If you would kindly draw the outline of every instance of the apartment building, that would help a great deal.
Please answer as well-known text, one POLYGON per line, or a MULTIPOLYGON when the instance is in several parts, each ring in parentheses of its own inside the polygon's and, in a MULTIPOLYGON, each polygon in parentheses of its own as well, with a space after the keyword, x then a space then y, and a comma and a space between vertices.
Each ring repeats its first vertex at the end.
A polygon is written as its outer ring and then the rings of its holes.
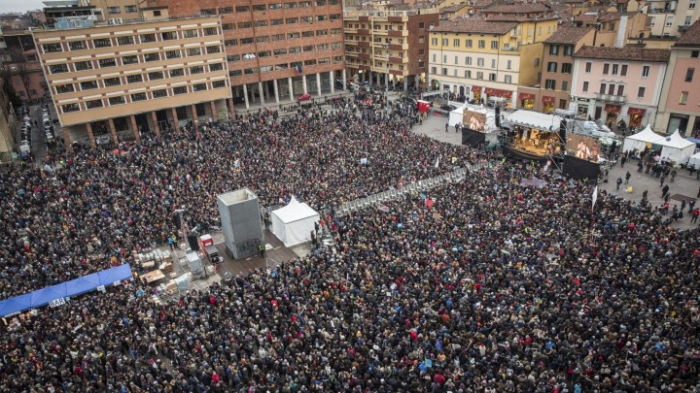
POLYGON ((210 118, 215 119, 226 118, 231 109, 226 104, 231 95, 220 17, 212 16, 116 24, 104 24, 86 28, 54 29, 33 32, 42 67, 47 78, 67 146, 76 141, 94 146, 99 142, 129 139, 140 141, 141 133, 151 132, 157 135, 171 127, 176 129, 191 122, 195 127, 210 118))
POLYGON ((654 124, 670 53, 667 49, 648 49, 636 46, 629 46, 622 48, 584 46, 575 53, 571 92, 571 99, 578 104, 578 116, 583 118, 602 119, 605 123, 617 124, 621 119, 631 126, 644 126, 648 124, 654 124))
POLYGON ((628 11, 638 11, 647 15, 649 19, 650 36, 655 37, 678 37, 683 33, 689 29, 692 24, 700 18, 700 7, 697 6, 697 0, 665 0, 661 1, 657 0, 640 0, 628 2, 628 11))
POLYGON ((13 131, 17 128, 17 120, 14 113, 14 110, 7 96, 2 88, 4 82, 0 79, 0 161, 5 162, 10 161, 12 157, 12 152, 14 145, 13 131))
POLYGON ((229 66, 230 81, 236 106, 247 109, 254 104, 293 102, 303 94, 321 95, 325 93, 335 93, 336 87, 345 88, 345 65, 341 0, 310 0, 294 1, 268 0, 242 3, 225 0, 156 0, 149 2, 149 6, 167 6, 170 17, 178 17, 195 14, 202 15, 220 15, 222 22, 226 58, 229 66))
POLYGON ((401 11, 346 11, 344 17, 345 45, 349 76, 357 82, 364 81, 385 86, 387 78, 392 86, 400 85, 405 89, 411 86, 420 86, 426 79, 429 46, 428 41, 430 29, 438 24, 439 16, 437 9, 425 10, 412 9, 401 11))
POLYGON ((432 88, 446 90, 475 101, 484 101, 493 96, 507 99, 509 107, 516 107, 518 86, 532 86, 537 82, 542 60, 542 42, 548 38, 556 31, 558 22, 555 18, 533 17, 535 19, 514 17, 515 21, 499 21, 477 18, 459 19, 441 24, 430 32, 430 74, 432 88))
POLYGON ((695 22, 677 41, 671 48, 668 70, 665 76, 659 104, 659 112, 655 124, 655 129, 671 133, 678 129, 683 135, 694 136, 700 128, 700 76, 695 76, 696 69, 700 73, 700 22, 695 22))
POLYGON ((42 70, 31 34, 28 30, 4 31, 0 30, 0 69, 9 82, 18 97, 27 102, 43 100, 49 93, 47 83, 42 70))
POLYGON ((553 113, 555 109, 568 109, 570 101, 570 91, 573 73, 574 53, 585 45, 596 46, 596 30, 591 27, 562 26, 551 37, 544 41, 544 47, 542 59, 542 68, 540 81, 534 86, 520 86, 518 90, 518 107, 549 113, 553 113))
POLYGON ((616 8, 599 7, 595 7, 590 11, 584 12, 574 18, 573 24, 580 27, 591 27, 596 29, 596 46, 613 47, 623 47, 631 43, 636 43, 641 39, 648 39, 649 35, 649 28, 647 24, 647 16, 640 12, 632 12, 614 11, 616 8))

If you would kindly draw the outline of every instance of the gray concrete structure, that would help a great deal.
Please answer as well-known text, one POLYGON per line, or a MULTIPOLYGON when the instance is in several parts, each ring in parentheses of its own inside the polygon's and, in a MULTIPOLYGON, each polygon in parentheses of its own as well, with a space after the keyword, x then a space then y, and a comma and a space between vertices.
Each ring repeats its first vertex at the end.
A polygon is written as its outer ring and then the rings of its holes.
POLYGON ((218 196, 217 201, 222 227, 225 237, 226 248, 228 255, 236 259, 246 258, 258 252, 258 244, 264 241, 263 230, 259 204, 257 196, 253 192, 248 189, 241 189, 224 194, 218 196))

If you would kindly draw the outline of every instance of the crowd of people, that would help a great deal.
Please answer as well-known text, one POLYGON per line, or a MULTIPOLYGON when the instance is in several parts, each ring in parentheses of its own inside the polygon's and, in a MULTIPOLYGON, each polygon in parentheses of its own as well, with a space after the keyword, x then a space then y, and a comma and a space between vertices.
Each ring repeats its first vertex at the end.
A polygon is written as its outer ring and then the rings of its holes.
POLYGON ((291 119, 275 121, 261 116, 182 136, 172 141, 150 141, 113 156, 79 153, 49 177, 28 169, 3 176, 3 198, 11 198, 13 213, 2 214, 8 232, 3 247, 4 295, 41 284, 17 282, 26 263, 43 278, 59 279, 64 270, 78 276, 95 264, 121 263, 133 249, 158 239, 158 231, 169 231, 168 212, 181 205, 199 206, 194 221, 216 218, 213 198, 217 192, 244 184, 256 191, 265 203, 276 203, 290 194, 321 208, 395 185, 401 180, 430 176, 468 164, 478 164, 465 180, 389 202, 381 209, 370 209, 328 222, 335 244, 267 271, 256 271, 156 304, 135 281, 69 300, 68 304, 24 314, 3 324, 0 391, 128 392, 603 392, 676 392, 700 390, 699 275, 698 231, 677 231, 663 224, 661 212, 601 193, 592 212, 590 185, 569 181, 533 165, 491 160, 477 152, 437 143, 410 133, 411 114, 364 113, 363 120, 351 120, 353 102, 328 118, 312 111, 291 119), (118 260, 74 261, 92 253, 110 255, 118 260), (16 241, 21 228, 29 241, 16 241), (456 157, 437 165, 436 158, 456 157), (367 156, 367 167, 357 162, 367 156))

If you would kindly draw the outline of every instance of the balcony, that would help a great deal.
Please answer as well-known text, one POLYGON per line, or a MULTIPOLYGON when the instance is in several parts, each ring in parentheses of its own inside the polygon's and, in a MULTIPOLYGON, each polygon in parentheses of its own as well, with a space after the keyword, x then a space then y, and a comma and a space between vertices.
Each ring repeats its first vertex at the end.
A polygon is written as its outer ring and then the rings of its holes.
POLYGON ((687 31, 691 26, 692 25, 679 25, 678 28, 679 33, 683 33, 687 31))
POLYGON ((607 94, 595 93, 595 96, 596 100, 606 102, 606 103, 623 104, 626 102, 626 96, 622 95, 615 95, 607 94))
POLYGON ((655 9, 650 9, 648 10, 648 14, 657 14, 674 13, 675 11, 670 9, 664 8, 653 8, 655 9))

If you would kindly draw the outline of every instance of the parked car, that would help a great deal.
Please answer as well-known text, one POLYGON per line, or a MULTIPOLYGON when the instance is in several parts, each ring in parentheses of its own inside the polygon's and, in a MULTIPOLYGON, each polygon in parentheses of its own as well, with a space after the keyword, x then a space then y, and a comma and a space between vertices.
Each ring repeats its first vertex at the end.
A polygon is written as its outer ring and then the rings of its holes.
POLYGON ((298 102, 299 101, 306 101, 311 99, 313 97, 309 94, 307 93, 297 97, 298 102))
POLYGON ((20 157, 24 160, 26 160, 30 158, 31 152, 31 144, 27 141, 22 141, 19 146, 20 157))
POLYGON ((456 107, 452 105, 451 105, 443 104, 445 105, 441 105, 440 108, 441 109, 445 111, 450 112, 456 109, 456 107))

